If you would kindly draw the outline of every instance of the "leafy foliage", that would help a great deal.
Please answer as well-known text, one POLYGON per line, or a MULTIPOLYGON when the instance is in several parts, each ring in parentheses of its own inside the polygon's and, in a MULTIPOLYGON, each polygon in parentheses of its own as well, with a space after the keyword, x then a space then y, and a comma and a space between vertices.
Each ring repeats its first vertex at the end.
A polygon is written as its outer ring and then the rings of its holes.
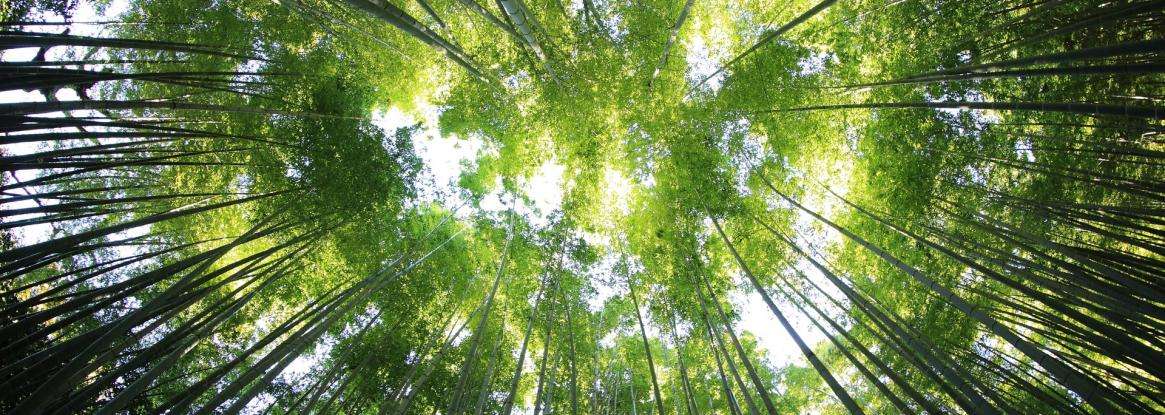
POLYGON ((1165 411, 1165 325, 1162 109, 1163 62, 1160 2, 1010 1, 923 2, 914 0, 693 2, 689 1, 397 0, 131 0, 124 2, 12 2, 1 5, 0 209, 0 412, 19 414, 110 413, 744 413, 1151 413, 1165 411), (121 5, 104 23, 71 20, 121 5))

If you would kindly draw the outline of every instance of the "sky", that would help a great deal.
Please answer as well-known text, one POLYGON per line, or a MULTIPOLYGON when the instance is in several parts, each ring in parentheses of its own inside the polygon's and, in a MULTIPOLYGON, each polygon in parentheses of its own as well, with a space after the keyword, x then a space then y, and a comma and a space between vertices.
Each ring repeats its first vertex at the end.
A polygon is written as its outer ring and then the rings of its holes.
MULTIPOLYGON (((100 21, 109 16, 120 14, 128 8, 127 0, 111 0, 107 6, 104 14, 98 13, 90 3, 82 2, 78 4, 72 21, 84 22, 89 21, 100 21)), ((53 234, 52 224, 35 224, 11 229, 12 234, 19 243, 27 245, 48 240, 53 234)), ((0 103, 31 102, 45 102, 45 97, 39 92, 28 92, 20 90, 0 91, 0 103)), ((43 145, 38 143, 18 143, 0 145, 7 155, 23 155, 43 150, 43 145)), ((20 48, 3 51, 3 61, 30 61, 36 55, 38 48, 20 48)), ((98 25, 72 25, 70 31, 72 35, 94 36, 99 34, 98 25)), ((143 235, 148 231, 148 227, 138 227, 114 234, 110 238, 127 238, 143 235)), ((79 100, 79 96, 72 89, 59 89, 54 96, 61 101, 79 100)), ((36 206, 36 200, 23 200, 8 204, 4 207, 10 209, 26 208, 36 206)), ((25 180, 32 178, 29 171, 0 172, 10 176, 6 179, 25 180)), ((133 253, 133 248, 128 246, 120 246, 115 248, 121 255, 127 256, 133 253)), ((47 58, 51 60, 63 51, 59 48, 53 48, 47 54, 47 58)), ((83 111, 74 112, 74 116, 97 115, 83 111)), ((61 21, 58 15, 42 19, 46 21, 61 21)), ((43 115, 51 117, 62 117, 63 113, 57 112, 43 115)), ((55 30, 51 25, 39 30, 55 30)), ((24 218, 17 216, 9 220, 24 218)))
MULTIPOLYGON (((414 149, 425 165, 420 181, 432 184, 433 188, 423 191, 422 199, 444 194, 446 206, 451 208, 463 202, 456 184, 458 179, 486 148, 481 137, 442 136, 436 127, 438 114, 434 106, 420 103, 422 129, 412 137, 414 149)), ((770 364, 777 367, 803 360, 800 351, 758 294, 750 288, 742 275, 736 275, 736 286, 749 288, 733 292, 728 299, 741 316, 734 328, 737 333, 748 331, 756 337, 770 364)), ((551 159, 538 168, 532 177, 522 182, 522 192, 532 201, 531 205, 520 204, 515 208, 532 223, 539 226, 547 225, 547 216, 562 205, 564 167, 551 159)), ((627 213, 632 182, 613 169, 605 175, 605 206, 627 213)), ((389 134, 399 128, 417 124, 418 119, 394 107, 373 115, 373 122, 389 134)), ((826 339, 803 316, 786 306, 781 309, 807 343, 813 344, 826 339)), ((592 310, 598 309, 608 297, 626 294, 626 286, 616 287, 601 283, 594 285, 598 292, 590 301, 592 310)), ((483 211, 502 212, 507 206, 496 192, 483 199, 481 206, 483 211)), ((798 267, 807 275, 827 286, 822 275, 806 263, 798 263, 798 267)), ((588 243, 610 246, 602 235, 583 234, 588 243)), ((596 267, 608 269, 613 265, 614 258, 608 255, 596 267)), ((799 221, 803 227, 812 222, 812 218, 802 214, 799 221)), ((659 336, 658 328, 650 326, 647 330, 650 336, 659 336)), ((824 240, 837 240, 837 235, 827 234, 824 240)), ((469 208, 458 212, 463 218, 470 213, 469 208)), ((782 302, 777 294, 770 293, 778 303, 782 302)), ((596 270, 595 274, 602 275, 602 270, 596 270)))

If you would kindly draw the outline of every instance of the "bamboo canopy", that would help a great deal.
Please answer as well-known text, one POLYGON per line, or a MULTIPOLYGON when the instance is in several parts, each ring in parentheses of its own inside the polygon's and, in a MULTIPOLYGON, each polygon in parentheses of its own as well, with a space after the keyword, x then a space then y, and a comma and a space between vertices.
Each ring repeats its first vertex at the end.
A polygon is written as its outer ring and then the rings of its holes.
POLYGON ((1165 414, 1165 37, 1162 1, 1013 0, 923 1, 471 0, 75 1, 12 0, 0 5, 0 414, 633 414, 1165 414))

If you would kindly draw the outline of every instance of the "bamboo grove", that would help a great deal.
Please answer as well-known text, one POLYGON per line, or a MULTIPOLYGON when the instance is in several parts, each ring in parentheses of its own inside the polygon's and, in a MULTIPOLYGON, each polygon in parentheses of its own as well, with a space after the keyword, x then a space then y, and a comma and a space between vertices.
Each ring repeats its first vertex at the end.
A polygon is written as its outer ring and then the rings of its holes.
POLYGON ((698 414, 1144 414, 1165 412, 1165 6, 1156 0, 750 0, 735 2, 684 0, 220 0, 0 1, 0 412, 22 414, 698 414))

